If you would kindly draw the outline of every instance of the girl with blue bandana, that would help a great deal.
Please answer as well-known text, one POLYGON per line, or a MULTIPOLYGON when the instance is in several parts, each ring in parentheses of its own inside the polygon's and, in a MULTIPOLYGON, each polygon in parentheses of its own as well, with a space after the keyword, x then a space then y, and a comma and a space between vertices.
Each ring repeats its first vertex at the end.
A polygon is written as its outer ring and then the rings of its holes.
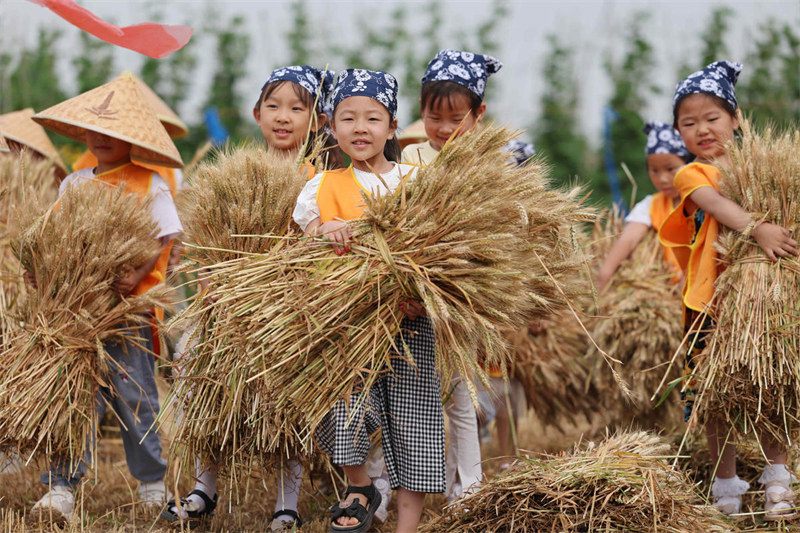
MULTIPOLYGON (((674 185, 680 196, 680 203, 667 219, 659 232, 660 241, 666 246, 674 248, 686 277, 683 293, 684 312, 684 326, 689 337, 689 347, 684 360, 684 376, 692 376, 695 366, 695 357, 704 347, 707 333, 714 328, 712 298, 720 264, 715 246, 720 224, 741 232, 750 226, 754 216, 721 195, 719 185, 721 174, 714 162, 727 159, 725 144, 733 140, 735 131, 739 125, 734 87, 743 66, 723 60, 690 75, 677 86, 673 104, 674 123, 689 151, 698 158, 677 172, 674 185), (704 311, 709 314, 701 319, 704 311)), ((712 464, 718 465, 712 491, 715 506, 726 515, 740 513, 742 497, 750 485, 736 475, 735 447, 728 443, 729 429, 709 413, 705 424, 712 464)), ((758 482, 764 484, 765 504, 763 518, 768 521, 787 520, 796 518, 791 487, 794 477, 787 468, 787 444, 762 434, 761 445, 768 464, 758 482)), ((763 221, 750 233, 771 260, 798 255, 797 244, 786 229, 763 221)), ((687 420, 691 413, 694 392, 690 377, 685 383, 683 391, 687 420)))
MULTIPOLYGON (((432 325, 419 302, 408 301, 400 307, 406 316, 402 323, 402 338, 395 342, 407 344, 414 359, 414 366, 399 356, 393 359, 391 368, 380 369, 386 374, 371 390, 358 393, 369 395, 364 403, 357 395, 351 398, 349 411, 344 400, 340 401, 321 423, 316 436, 319 447, 329 455, 332 463, 341 466, 349 481, 344 501, 332 506, 331 532, 361 533, 370 529, 373 518, 383 499, 369 475, 366 463, 371 444, 369 436, 382 427, 382 443, 390 486, 398 491, 398 520, 395 532, 417 532, 426 493, 441 493, 445 490, 444 460, 445 438, 439 378, 435 366, 435 343, 432 325)), ((308 235, 326 235, 339 256, 348 253, 351 236, 345 221, 361 217, 365 209, 362 194, 388 194, 407 176, 413 177, 417 167, 398 164, 400 152, 396 138, 397 82, 391 74, 360 69, 349 69, 341 73, 332 95, 333 111, 332 129, 341 148, 353 161, 349 168, 321 173, 309 181, 299 196, 293 217, 308 235)))
MULTIPOLYGON (((680 196, 673 183, 678 170, 693 159, 674 126, 651 120, 644 128, 644 133, 648 135, 645 150, 649 177, 659 192, 645 197, 642 201, 638 202, 626 217, 624 229, 604 260, 599 271, 596 285, 601 293, 622 262, 628 258, 648 232, 652 230, 658 232, 667 217, 680 201, 680 196)), ((680 266, 671 248, 663 247, 664 258, 673 268, 677 275, 676 281, 680 280, 680 266)))
MULTIPOLYGON (((307 150, 311 149, 317 134, 323 134, 327 119, 325 108, 332 88, 333 73, 308 66, 290 66, 274 70, 265 83, 253 111, 253 116, 260 129, 269 148, 295 159, 309 136, 307 150)), ((180 511, 173 499, 162 513, 161 518, 171 523, 187 520, 192 524, 213 513, 217 504, 216 486, 217 482, 216 471, 204 469, 198 461, 195 489, 186 497, 182 498, 180 511)), ((289 531, 296 525, 302 525, 297 513, 297 508, 303 473, 302 464, 292 459, 281 471, 277 480, 278 494, 271 525, 271 531, 289 531)), ((187 355, 188 336, 180 341, 175 354, 176 361, 187 355)), ((207 282, 201 281, 201 288, 205 289, 207 282)), ((309 165, 310 172, 313 173, 313 166, 309 165)))

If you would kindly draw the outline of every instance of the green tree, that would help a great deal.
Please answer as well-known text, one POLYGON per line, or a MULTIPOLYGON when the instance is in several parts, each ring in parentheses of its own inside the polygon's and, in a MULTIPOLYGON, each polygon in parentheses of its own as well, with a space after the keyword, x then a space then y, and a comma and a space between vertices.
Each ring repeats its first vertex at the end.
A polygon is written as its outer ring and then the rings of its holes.
POLYGON ((584 159, 586 148, 586 140, 580 132, 580 126, 578 118, 578 81, 575 76, 574 49, 563 44, 555 33, 547 36, 549 51, 544 63, 543 72, 545 83, 545 90, 541 98, 542 111, 534 128, 534 141, 537 151, 546 156, 548 162, 552 167, 552 174, 559 183, 566 183, 578 176, 584 176, 584 159))
POLYGON ((772 19, 759 28, 754 44, 754 49, 748 53, 740 82, 737 87, 737 96, 743 111, 752 114, 757 121, 774 123, 785 126, 792 122, 800 121, 800 37, 793 26, 789 24, 780 25, 772 19))
POLYGON ((715 61, 728 59, 728 49, 725 41, 725 37, 730 27, 730 19, 734 13, 732 9, 726 6, 716 7, 712 12, 710 20, 706 28, 702 33, 701 37, 702 45, 702 51, 698 62, 689 64, 684 63, 679 70, 679 80, 715 61))
POLYGON ((290 52, 289 65, 305 65, 310 64, 312 55, 310 45, 312 38, 309 17, 305 0, 296 0, 290 6, 292 14, 292 26, 287 35, 290 52))
POLYGON ((7 54, 0 58, 3 94, 2 99, 2 111, 7 112, 29 107, 39 111, 64 100, 66 96, 60 86, 60 81, 55 69, 57 44, 61 36, 61 32, 42 28, 38 32, 37 44, 33 48, 23 49, 15 65, 7 54))
POLYGON ((79 94, 105 84, 113 74, 113 60, 114 46, 80 30, 79 35, 80 45, 78 54, 72 61, 72 65, 75 67, 79 94))
MULTIPOLYGON (((649 16, 644 13, 636 13, 633 18, 624 37, 625 50, 622 59, 618 63, 609 58, 605 63, 605 69, 613 85, 613 92, 608 105, 616 117, 611 125, 610 146, 620 178, 623 197, 626 201, 630 198, 631 186, 621 170, 621 163, 626 163, 637 183, 640 198, 655 190, 647 177, 646 160, 642 153, 647 138, 642 131, 645 122, 641 115, 650 96, 659 92, 658 88, 649 81, 651 72, 655 64, 653 48, 646 38, 645 25, 649 16)), ((602 199, 609 199, 611 190, 606 172, 604 170, 593 175, 592 183, 595 194, 602 199)))
POLYGON ((246 133, 243 120, 240 111, 242 104, 242 97, 237 86, 239 82, 246 74, 246 61, 250 48, 250 36, 243 30, 244 19, 238 16, 231 19, 224 28, 218 29, 216 35, 217 43, 215 56, 216 60, 216 67, 208 97, 204 104, 204 108, 217 107, 222 122, 232 137, 236 140, 246 133))

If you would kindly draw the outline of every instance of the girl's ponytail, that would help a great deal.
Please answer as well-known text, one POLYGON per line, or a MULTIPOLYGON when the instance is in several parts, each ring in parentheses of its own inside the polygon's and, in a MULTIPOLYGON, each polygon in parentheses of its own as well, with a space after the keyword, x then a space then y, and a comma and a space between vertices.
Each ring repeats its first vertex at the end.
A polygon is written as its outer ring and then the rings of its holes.
POLYGON ((383 153, 385 158, 389 161, 399 163, 401 162, 402 151, 402 147, 400 144, 396 134, 395 134, 391 140, 387 141, 384 147, 383 153))

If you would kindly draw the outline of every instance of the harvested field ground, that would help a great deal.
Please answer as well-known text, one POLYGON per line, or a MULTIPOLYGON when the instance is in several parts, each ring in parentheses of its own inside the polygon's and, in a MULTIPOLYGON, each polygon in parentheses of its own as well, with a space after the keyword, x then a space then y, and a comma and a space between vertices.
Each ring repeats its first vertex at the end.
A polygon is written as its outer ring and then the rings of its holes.
MULTIPOLYGON (((46 532, 81 533, 123 533, 142 532, 163 533, 180 530, 167 527, 157 519, 158 512, 145 510, 137 502, 136 480, 131 477, 126 466, 123 447, 116 425, 104 426, 104 437, 99 443, 99 466, 96 473, 91 473, 76 495, 76 507, 82 508, 80 518, 67 525, 52 524, 48 519, 32 519, 29 509, 47 489, 38 480, 43 464, 30 465, 18 473, 0 476, 0 533, 46 532)), ((233 504, 226 485, 221 482, 220 505, 213 520, 196 531, 261 533, 268 530, 276 495, 274 479, 252 476, 248 486, 240 486, 239 501, 233 504)), ((313 483, 306 472, 300 503, 300 515, 307 521, 300 532, 327 532, 327 509, 335 500, 335 496, 326 494, 332 487, 331 474, 317 469, 312 473, 313 483)), ((591 430, 589 424, 579 427, 564 427, 563 433, 542 427, 531 413, 520 422, 519 441, 522 449, 534 452, 554 452, 569 448, 591 430)), ((708 491, 706 475, 710 468, 707 450, 702 442, 689 444, 692 457, 681 461, 682 466, 698 473, 696 478, 701 490, 708 491)), ((754 450, 741 450, 740 474, 757 488, 754 482, 763 464, 754 450)), ((756 515, 739 520, 737 525, 744 531, 773 531, 800 532, 800 525, 782 529, 768 527, 756 515)), ((446 502, 444 496, 428 496, 424 520, 437 514, 446 502)), ((384 533, 394 531, 397 510, 392 502, 387 523, 376 525, 372 531, 384 533)), ((745 499, 745 508, 755 512, 761 509, 762 495, 750 492, 745 499)), ((487 477, 495 475, 498 461, 488 460, 484 466, 487 477)), ((180 486, 186 492, 191 489, 191 482, 185 477, 180 486)), ((483 446, 484 457, 494 454, 493 446, 483 446)), ((342 483, 336 479, 336 485, 341 489, 342 483)))

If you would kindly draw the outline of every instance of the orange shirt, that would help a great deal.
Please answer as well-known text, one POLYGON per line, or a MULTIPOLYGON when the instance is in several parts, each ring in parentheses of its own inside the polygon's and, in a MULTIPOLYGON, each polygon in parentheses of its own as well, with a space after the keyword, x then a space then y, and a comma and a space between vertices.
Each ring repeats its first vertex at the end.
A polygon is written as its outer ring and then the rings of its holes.
POLYGON ((701 313, 711 301, 714 293, 714 286, 720 267, 714 245, 719 235, 719 223, 704 212, 702 222, 695 216, 703 212, 699 209, 694 213, 685 213, 685 203, 690 194, 701 187, 712 187, 720 193, 718 184, 722 174, 716 167, 700 163, 691 163, 678 171, 675 178, 675 185, 681 196, 681 203, 665 220, 659 232, 659 237, 662 244, 676 251, 676 258, 686 275, 683 293, 684 306, 701 313))
POLYGON ((361 191, 368 193, 361 185, 356 178, 351 166, 350 167, 345 169, 341 169, 324 172, 317 191, 316 199, 322 224, 336 219, 343 220, 352 220, 360 218, 366 208, 361 191))
MULTIPOLYGON (((142 163, 137 162, 136 165, 153 171, 159 174, 166 182, 173 196, 174 196, 177 190, 177 184, 176 180, 175 169, 142 163)), ((86 168, 95 168, 98 164, 98 159, 88 150, 74 162, 72 166, 73 172, 86 168)))
MULTIPOLYGON (((660 192, 658 193, 653 194, 649 212, 651 218, 653 231, 659 232, 665 221, 673 210, 673 200, 660 192)), ((665 260, 677 274, 681 271, 681 264, 677 258, 675 251, 679 254, 685 254, 685 251, 672 248, 662 245, 665 260)))

